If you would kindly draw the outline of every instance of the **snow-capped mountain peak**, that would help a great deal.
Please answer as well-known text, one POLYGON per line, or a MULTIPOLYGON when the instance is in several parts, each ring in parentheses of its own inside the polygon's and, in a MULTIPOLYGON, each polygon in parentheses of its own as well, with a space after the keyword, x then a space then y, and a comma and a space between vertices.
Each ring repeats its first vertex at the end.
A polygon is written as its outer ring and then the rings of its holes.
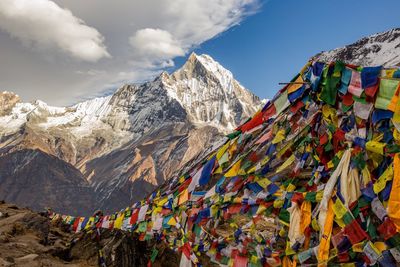
POLYGON ((258 97, 252 94, 235 80, 232 73, 223 67, 211 57, 207 55, 199 55, 192 53, 184 65, 179 69, 170 75, 163 73, 159 76, 163 86, 167 91, 170 97, 178 101, 185 110, 188 115, 188 119, 195 125, 202 125, 207 124, 218 127, 223 132, 230 131, 238 125, 242 119, 248 117, 253 112, 258 109, 261 103, 258 97), (254 103, 249 106, 248 103, 254 103))
POLYGON ((175 76, 183 76, 199 78, 203 78, 204 73, 212 74, 216 80, 221 85, 222 89, 228 93, 231 93, 233 89, 234 78, 232 73, 216 61, 210 56, 205 54, 199 55, 193 52, 192 52, 187 61, 182 67, 173 74, 175 76))

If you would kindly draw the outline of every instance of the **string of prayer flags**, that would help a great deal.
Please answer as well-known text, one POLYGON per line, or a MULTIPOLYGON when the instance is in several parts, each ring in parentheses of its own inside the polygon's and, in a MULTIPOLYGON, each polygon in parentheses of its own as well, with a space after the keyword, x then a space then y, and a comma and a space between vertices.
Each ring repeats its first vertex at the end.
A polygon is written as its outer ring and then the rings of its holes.
MULTIPOLYGON (((164 242, 173 250, 182 253, 180 267, 201 267, 199 256, 207 256, 213 262, 226 266, 250 267, 273 266, 347 266, 370 265, 393 266, 400 264, 400 69, 387 69, 380 67, 357 66, 336 62, 327 63, 310 61, 296 76, 279 91, 277 95, 255 114, 223 139, 219 140, 195 160, 186 164, 183 168, 146 198, 123 210, 103 216, 81 217, 68 216, 55 213, 51 215, 52 220, 62 219, 74 232, 112 229, 138 233, 140 241, 152 239, 164 242)), ((154 250, 148 262, 152 263, 159 252, 154 250)))

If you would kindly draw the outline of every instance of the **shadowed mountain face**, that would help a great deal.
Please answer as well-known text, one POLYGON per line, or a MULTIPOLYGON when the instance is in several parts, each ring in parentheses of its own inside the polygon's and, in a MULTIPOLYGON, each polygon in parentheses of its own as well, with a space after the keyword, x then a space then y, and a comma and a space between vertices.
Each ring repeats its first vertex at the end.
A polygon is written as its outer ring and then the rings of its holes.
POLYGON ((45 153, 39 150, 34 150, 24 149, 17 151, 8 153, 0 157, 0 192, 1 198, 7 201, 15 203, 20 203, 38 210, 44 207, 51 207, 57 210, 78 214, 89 214, 92 208, 91 204, 94 200, 94 193, 83 175, 72 165, 61 160, 54 156, 45 153))
POLYGON ((187 161, 193 159, 200 151, 218 141, 221 136, 235 128, 240 122, 254 113, 261 105, 261 101, 237 82, 231 73, 208 56, 192 54, 182 68, 171 74, 163 73, 153 81, 140 84, 126 85, 117 90, 113 95, 97 98, 68 107, 52 107, 39 100, 31 103, 23 103, 17 95, 9 92, 0 93, 0 166, 5 166, 2 170, 0 197, 24 205, 38 209, 49 206, 71 213, 79 212, 68 208, 81 206, 85 212, 99 208, 109 211, 123 208, 147 194, 162 183, 187 161), (85 189, 86 194, 71 194, 71 200, 83 203, 71 205, 67 189, 60 191, 61 184, 69 182, 73 192, 85 189), (26 167, 26 172, 32 172, 28 179, 27 174, 14 171, 14 164, 23 166, 25 158, 34 157, 26 167), (22 184, 13 181, 21 181, 33 190, 27 194, 20 194, 22 184))

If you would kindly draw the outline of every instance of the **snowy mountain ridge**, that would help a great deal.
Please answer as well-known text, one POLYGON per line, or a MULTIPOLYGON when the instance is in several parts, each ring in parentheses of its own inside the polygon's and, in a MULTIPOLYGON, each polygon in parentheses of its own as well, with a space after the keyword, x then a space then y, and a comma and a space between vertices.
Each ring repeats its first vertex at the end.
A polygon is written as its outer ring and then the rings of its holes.
POLYGON ((324 62, 331 62, 339 60, 355 65, 366 66, 373 66, 396 67, 400 66, 400 27, 383 32, 374 34, 363 38, 349 45, 329 51, 323 52, 315 56, 317 57, 314 58, 324 62))
MULTIPOLYGON (((258 98, 242 87, 233 77, 232 73, 221 66, 208 55, 197 55, 192 53, 185 65, 174 73, 170 75, 164 72, 152 82, 148 82, 142 85, 127 85, 122 87, 113 95, 91 99, 68 107, 53 107, 39 100, 29 103, 18 102, 8 114, 0 117, 0 135, 10 134, 34 117, 42 121, 37 125, 44 128, 59 126, 75 128, 73 132, 78 136, 91 133, 87 128, 99 127, 103 124, 110 123, 110 116, 116 116, 115 107, 122 108, 118 115, 127 122, 118 125, 112 124, 114 130, 127 130, 130 119, 128 115, 129 104, 134 103, 139 95, 145 97, 154 92, 155 88, 165 89, 169 97, 179 102, 189 116, 188 120, 198 125, 213 122, 223 133, 232 130, 240 121, 233 113, 242 111, 244 116, 249 116, 256 108, 246 108, 246 101, 259 104, 258 98), (143 85, 147 91, 147 95, 139 91, 143 90, 143 85), (118 99, 115 95, 119 95, 124 99, 118 99), (199 73, 194 73, 203 67, 199 73), (235 102, 235 98, 240 99, 235 102)), ((11 95, 11 92, 2 92, 3 95, 11 95)), ((148 113, 154 111, 149 109, 148 113)))

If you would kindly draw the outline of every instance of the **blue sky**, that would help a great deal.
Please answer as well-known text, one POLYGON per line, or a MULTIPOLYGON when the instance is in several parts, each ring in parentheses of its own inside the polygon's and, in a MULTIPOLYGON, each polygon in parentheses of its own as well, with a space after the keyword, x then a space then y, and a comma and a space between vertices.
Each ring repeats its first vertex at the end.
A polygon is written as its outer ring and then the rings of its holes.
MULTIPOLYGON (((271 0, 264 3, 262 9, 256 14, 248 18, 238 26, 231 29, 217 37, 202 44, 195 52, 199 54, 205 53, 210 55, 228 69, 232 71, 237 80, 257 95, 263 98, 272 98, 280 87, 277 83, 288 81, 297 73, 310 57, 319 52, 339 47, 353 42, 365 36, 396 27, 400 27, 400 1, 388 0, 375 1, 371 0, 338 0, 334 1, 308 0, 301 1, 295 0, 271 0)), ((176 66, 180 67, 186 58, 176 58, 176 66)))

